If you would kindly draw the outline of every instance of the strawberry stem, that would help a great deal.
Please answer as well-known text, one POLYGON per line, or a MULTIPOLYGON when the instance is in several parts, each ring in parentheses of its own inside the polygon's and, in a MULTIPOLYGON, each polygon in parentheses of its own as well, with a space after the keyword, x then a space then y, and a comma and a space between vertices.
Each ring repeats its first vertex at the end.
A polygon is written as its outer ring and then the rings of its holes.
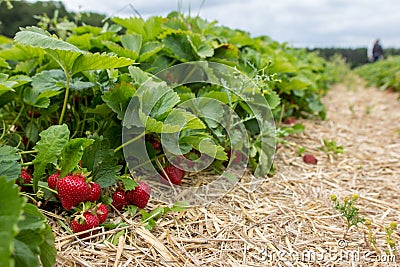
POLYGON ((27 154, 36 153, 39 151, 35 150, 30 150, 28 151, 19 151, 18 153, 22 155, 23 154, 27 154))
POLYGON ((68 99, 70 87, 70 76, 68 72, 66 71, 65 70, 66 80, 66 89, 64 99, 62 110, 59 121, 59 125, 61 125, 63 121, 63 118, 65 114, 66 108, 68 103, 68 99))
POLYGON ((126 146, 132 143, 133 143, 138 140, 144 136, 145 136, 145 132, 142 133, 134 138, 122 144, 118 147, 114 149, 114 153, 118 152, 120 150, 126 146))
POLYGON ((45 186, 38 184, 38 187, 41 188, 45 189, 53 193, 58 194, 58 192, 57 191, 46 186, 45 186))
POLYGON ((164 157, 165 155, 166 154, 163 154, 156 156, 153 158, 144 162, 134 166, 135 167, 130 168, 133 170, 135 170, 143 166, 148 164, 153 161, 157 160, 164 157))

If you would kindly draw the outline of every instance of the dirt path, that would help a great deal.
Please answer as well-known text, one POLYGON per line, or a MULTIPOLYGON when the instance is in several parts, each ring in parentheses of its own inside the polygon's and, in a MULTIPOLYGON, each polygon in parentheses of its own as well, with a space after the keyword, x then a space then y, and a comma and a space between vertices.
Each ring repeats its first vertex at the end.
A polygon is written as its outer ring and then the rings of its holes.
MULTIPOLYGON (((330 196, 333 192, 341 199, 354 193, 360 196, 356 203, 361 213, 372 222, 371 228, 379 250, 385 250, 385 226, 394 221, 400 222, 400 102, 396 100, 397 94, 371 89, 366 90, 358 86, 348 88, 337 84, 324 99, 327 109, 328 119, 324 121, 302 121, 306 127, 306 132, 289 138, 289 144, 280 145, 276 157, 277 174, 268 180, 254 193, 246 191, 244 182, 222 199, 206 208, 192 208, 178 215, 170 215, 161 221, 152 233, 138 229, 137 219, 125 218, 132 226, 121 238, 118 246, 105 242, 103 237, 99 242, 83 243, 74 240, 59 242, 59 263, 69 266, 74 262, 79 265, 98 266, 306 266, 388 266, 379 262, 373 250, 365 244, 362 230, 366 227, 352 228, 344 241, 345 219, 334 210, 330 196), (319 150, 324 138, 344 147, 344 154, 332 157, 319 150), (319 160, 317 165, 306 165, 297 153, 297 148, 292 143, 305 147, 308 153, 314 154, 319 160)), ((395 261, 388 264, 394 266, 400 263, 400 256, 397 251, 395 261)), ((400 235, 398 231, 394 236, 399 244, 400 235)), ((394 260, 385 256, 384 261, 394 260)))

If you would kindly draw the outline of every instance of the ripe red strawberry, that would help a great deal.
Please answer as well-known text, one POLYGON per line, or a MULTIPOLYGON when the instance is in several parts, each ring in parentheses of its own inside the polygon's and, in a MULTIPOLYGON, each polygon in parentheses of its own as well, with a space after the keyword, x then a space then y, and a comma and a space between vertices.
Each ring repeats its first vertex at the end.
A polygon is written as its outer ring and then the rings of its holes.
POLYGON ((133 190, 127 191, 126 194, 126 198, 130 203, 135 205, 140 208, 144 208, 147 204, 150 197, 151 192, 151 188, 150 187, 147 183, 143 182, 139 182, 137 187, 133 190))
POLYGON ((290 117, 286 119, 282 122, 285 124, 287 124, 291 125, 296 123, 296 118, 294 117, 290 117))
POLYGON ((305 154, 303 157, 303 161, 308 164, 317 164, 318 161, 314 155, 309 154, 305 154))
POLYGON ((34 118, 38 118, 40 115, 38 111, 29 110, 28 112, 28 116, 32 118, 33 117, 34 118))
POLYGON ((83 176, 79 175, 68 175, 59 180, 56 185, 57 191, 63 207, 68 210, 72 209, 75 206, 81 202, 85 201, 90 193, 90 187, 84 180, 83 176))
MULTIPOLYGON (((99 223, 99 218, 96 216, 88 212, 83 213, 85 214, 76 217, 70 224, 72 229, 74 233, 76 233, 94 228, 98 227, 99 223)), ((98 231, 93 231, 83 234, 79 235, 79 237, 86 237, 90 235, 94 234, 98 231)))
POLYGON ((32 176, 27 170, 23 169, 22 168, 20 175, 20 179, 19 179, 15 182, 18 184, 29 184, 31 181, 32 180, 32 176))
POLYGON ((108 214, 108 208, 105 204, 101 203, 97 205, 97 209, 96 213, 100 224, 107 220, 108 214))
MULTIPOLYGON (((168 177, 172 184, 178 185, 181 184, 182 178, 184 177, 185 173, 185 171, 176 167, 177 166, 171 165, 169 165, 164 168, 164 171, 168 177)), ((160 174, 162 175, 161 182, 165 184, 169 184, 169 183, 166 179, 168 178, 166 177, 165 177, 164 173, 160 174)))
POLYGON ((56 190, 56 186, 58 181, 59 181, 59 176, 61 175, 58 173, 54 173, 56 174, 53 174, 49 176, 47 181, 49 188, 56 190))
MULTIPOLYGON (((16 180, 16 184, 20 185, 23 184, 29 184, 31 182, 32 178, 32 176, 27 170, 23 169, 22 168, 20 175, 20 177, 16 180)), ((28 186, 21 186, 21 191, 24 192, 29 191, 31 188, 28 186)))
MULTIPOLYGON (((242 161, 243 155, 239 150, 236 150, 235 153, 234 160, 233 158, 232 164, 238 164, 242 161)), ((230 151, 230 158, 232 154, 232 151, 230 151)))
POLYGON ((151 142, 152 145, 155 150, 160 150, 161 148, 161 143, 159 141, 155 140, 151 142))
POLYGON ((90 186, 90 192, 86 200, 91 202, 95 202, 100 198, 101 192, 101 188, 99 184, 94 182, 91 182, 87 184, 90 186))
POLYGON ((113 193, 112 197, 113 201, 112 200, 112 205, 118 210, 122 210, 124 206, 126 206, 130 204, 126 198, 125 193, 123 190, 117 190, 113 193))
POLYGON ((25 149, 27 147, 29 140, 26 136, 23 136, 21 140, 24 145, 25 149))

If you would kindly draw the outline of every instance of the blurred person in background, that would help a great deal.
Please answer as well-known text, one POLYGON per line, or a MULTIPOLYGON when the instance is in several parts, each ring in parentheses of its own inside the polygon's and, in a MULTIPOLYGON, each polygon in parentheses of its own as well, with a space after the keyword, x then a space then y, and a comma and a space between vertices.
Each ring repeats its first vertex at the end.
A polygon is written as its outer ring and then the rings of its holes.
POLYGON ((383 59, 383 54, 384 54, 382 46, 380 44, 380 40, 378 39, 376 39, 373 46, 372 51, 372 61, 375 62, 381 59, 383 59))

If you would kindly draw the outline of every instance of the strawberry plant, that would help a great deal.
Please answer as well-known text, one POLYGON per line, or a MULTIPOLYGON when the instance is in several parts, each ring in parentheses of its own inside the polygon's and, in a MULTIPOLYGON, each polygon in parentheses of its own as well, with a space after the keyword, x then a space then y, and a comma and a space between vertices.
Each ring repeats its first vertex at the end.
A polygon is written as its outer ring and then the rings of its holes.
POLYGON ((400 56, 395 56, 386 59, 375 62, 371 64, 366 64, 359 67, 355 69, 355 72, 367 81, 368 85, 373 86, 379 87, 383 90, 390 89, 394 91, 400 91, 400 56))

